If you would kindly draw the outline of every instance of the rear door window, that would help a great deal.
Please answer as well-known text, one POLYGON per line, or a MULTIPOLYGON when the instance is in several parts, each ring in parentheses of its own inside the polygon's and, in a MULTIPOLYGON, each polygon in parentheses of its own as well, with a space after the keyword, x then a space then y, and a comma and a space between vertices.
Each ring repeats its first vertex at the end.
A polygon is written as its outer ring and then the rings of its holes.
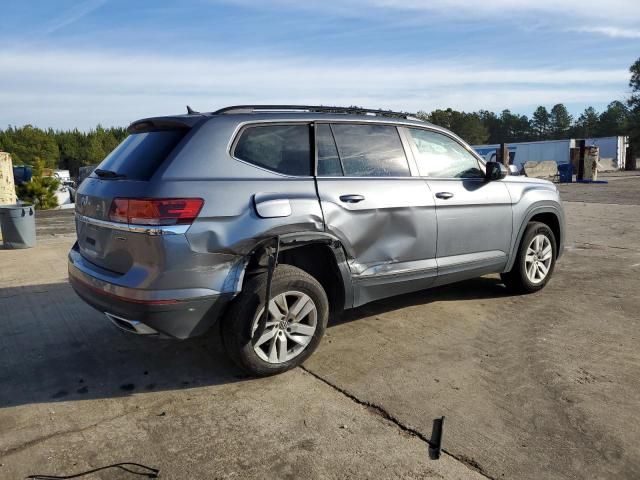
POLYGON ((340 124, 332 124, 333 132, 345 175, 359 177, 399 177, 410 176, 410 171, 407 159, 396 127, 387 125, 365 124, 340 124))
POLYGON ((165 130, 131 134, 103 160, 97 168, 114 172, 130 180, 148 180, 167 157, 172 152, 189 130, 181 129, 179 130, 165 130))
POLYGON ((302 125, 283 125, 253 126, 245 128, 242 132, 235 146, 233 155, 238 159, 269 170, 287 175, 298 176, 311 176, 311 155, 309 125, 302 125))

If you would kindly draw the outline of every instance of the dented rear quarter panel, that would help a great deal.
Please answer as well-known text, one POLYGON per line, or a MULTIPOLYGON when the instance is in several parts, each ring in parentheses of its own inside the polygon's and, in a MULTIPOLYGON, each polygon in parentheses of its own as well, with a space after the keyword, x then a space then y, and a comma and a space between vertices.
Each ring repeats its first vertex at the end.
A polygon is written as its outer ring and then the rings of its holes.
POLYGON ((171 162, 166 162, 153 179, 161 190, 156 193, 160 196, 171 197, 189 196, 205 198, 205 202, 201 212, 186 234, 191 250, 200 255, 225 256, 228 277, 221 285, 221 276, 216 277, 216 289, 223 292, 237 291, 241 286, 237 280, 232 282, 229 278, 240 278, 237 271, 244 268, 246 256, 266 239, 293 233, 324 232, 324 220, 317 196, 314 176, 294 177, 268 171, 234 158, 230 153, 231 143, 242 126, 250 122, 239 122, 236 116, 221 116, 207 121, 198 127, 197 131, 171 162), (286 199, 291 210, 288 215, 269 218, 259 217, 255 207, 256 198, 286 199))
POLYGON ((212 119, 200 126, 199 131, 172 162, 168 163, 158 175, 164 196, 181 196, 187 190, 190 196, 199 196, 205 199, 203 209, 187 233, 187 237, 194 251, 204 253, 224 253, 232 255, 245 255, 264 239, 293 232, 324 232, 323 216, 316 194, 314 176, 294 177, 271 172, 246 163, 231 156, 229 149, 234 136, 244 123, 230 116, 212 119), (276 199, 281 198, 288 199, 290 206, 290 214, 282 217, 264 218, 257 215, 254 198, 261 195, 276 199))

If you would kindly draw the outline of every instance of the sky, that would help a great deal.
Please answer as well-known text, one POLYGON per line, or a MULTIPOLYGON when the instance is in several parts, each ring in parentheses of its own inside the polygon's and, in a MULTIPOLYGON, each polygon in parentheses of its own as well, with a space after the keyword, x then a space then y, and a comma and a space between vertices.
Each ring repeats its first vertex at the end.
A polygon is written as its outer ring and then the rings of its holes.
POLYGON ((640 56, 640 0, 270 0, 185 0, 178 2, 159 0, 3 0, 0 6, 3 21, 0 31, 0 126, 31 124, 40 127, 89 129, 96 125, 123 126, 142 117, 186 112, 186 105, 203 112, 234 104, 298 104, 355 105, 415 112, 449 107, 465 111, 508 109, 528 116, 539 105, 565 104, 575 116, 590 104, 600 111, 613 100, 624 100, 628 95, 629 66, 640 56))

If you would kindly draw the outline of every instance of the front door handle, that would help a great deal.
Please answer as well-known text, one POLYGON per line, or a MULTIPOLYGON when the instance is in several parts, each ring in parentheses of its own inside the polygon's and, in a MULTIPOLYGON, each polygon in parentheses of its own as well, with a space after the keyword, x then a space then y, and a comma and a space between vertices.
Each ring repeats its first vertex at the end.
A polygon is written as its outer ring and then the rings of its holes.
POLYGON ((436 197, 442 199, 449 199, 453 197, 454 195, 453 193, 449 192, 439 192, 435 194, 436 197))
POLYGON ((357 203, 362 201, 366 198, 362 195, 356 194, 350 194, 346 195, 343 195, 339 197, 342 202, 347 203, 357 203))

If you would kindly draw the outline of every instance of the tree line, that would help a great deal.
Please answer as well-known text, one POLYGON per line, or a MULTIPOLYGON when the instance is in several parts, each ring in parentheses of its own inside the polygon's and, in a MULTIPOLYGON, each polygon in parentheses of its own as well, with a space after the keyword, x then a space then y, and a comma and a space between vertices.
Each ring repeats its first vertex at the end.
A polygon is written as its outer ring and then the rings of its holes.
POLYGON ((45 168, 62 169, 70 170, 72 175, 77 175, 79 166, 99 164, 127 135, 126 128, 119 127, 105 128, 99 125, 94 129, 84 132, 77 130, 57 130, 49 129, 45 130, 29 125, 19 127, 10 126, 4 130, 0 130, 0 149, 11 154, 14 165, 26 165, 35 166, 41 161, 45 168))
POLYGON ((476 112, 462 112, 451 109, 437 110, 427 113, 422 111, 418 113, 418 117, 432 123, 449 129, 471 144, 491 144, 573 138, 587 138, 625 135, 629 133, 632 118, 629 108, 620 101, 613 101, 600 113, 590 106, 575 118, 570 114, 564 104, 556 104, 549 110, 544 106, 538 106, 530 117, 513 113, 507 109, 499 113, 483 110, 476 112))
POLYGON ((640 58, 629 67, 630 76, 629 85, 632 95, 625 101, 613 100, 602 113, 597 111, 590 105, 581 114, 574 118, 562 103, 557 104, 548 109, 544 106, 538 106, 531 116, 515 114, 507 109, 498 114, 484 110, 469 113, 456 111, 452 109, 438 110, 428 113, 419 111, 418 116, 425 120, 453 131, 471 144, 491 144, 571 138, 588 138, 625 135, 630 136, 631 144, 636 152, 640 152, 640 58))
MULTIPOLYGON (((569 138, 586 138, 621 135, 629 135, 635 152, 640 152, 640 57, 630 68, 631 77, 629 83, 632 94, 627 101, 612 101, 603 112, 598 112, 590 106, 574 119, 563 104, 556 104, 548 110, 545 106, 538 106, 530 117, 513 113, 509 110, 504 110, 499 114, 484 110, 469 113, 448 109, 439 109, 428 113, 420 110, 418 117, 451 130, 471 144, 488 144, 569 138)), ((105 128, 99 125, 88 132, 53 130, 43 130, 29 125, 21 127, 10 126, 5 130, 0 130, 0 149, 12 154, 14 165, 36 165, 39 160, 43 162, 45 167, 67 169, 75 176, 80 166, 97 164, 127 136, 126 129, 121 127, 105 128)))
MULTIPOLYGON (((498 114, 484 110, 469 113, 448 109, 439 109, 428 113, 421 111, 416 115, 420 118, 451 130, 471 144, 499 143, 572 138, 588 138, 630 134, 633 118, 633 111, 620 101, 614 101, 602 112, 598 113, 593 107, 589 107, 574 120, 563 104, 554 105, 550 110, 540 105, 530 117, 505 110, 498 114)), ((75 175, 80 166, 97 164, 127 136, 125 127, 105 128, 99 126, 87 132, 76 130, 66 131, 49 129, 45 130, 27 125, 22 127, 11 127, 0 131, 0 149, 11 153, 14 165, 35 165, 38 159, 44 160, 45 167, 67 169, 75 175)))

